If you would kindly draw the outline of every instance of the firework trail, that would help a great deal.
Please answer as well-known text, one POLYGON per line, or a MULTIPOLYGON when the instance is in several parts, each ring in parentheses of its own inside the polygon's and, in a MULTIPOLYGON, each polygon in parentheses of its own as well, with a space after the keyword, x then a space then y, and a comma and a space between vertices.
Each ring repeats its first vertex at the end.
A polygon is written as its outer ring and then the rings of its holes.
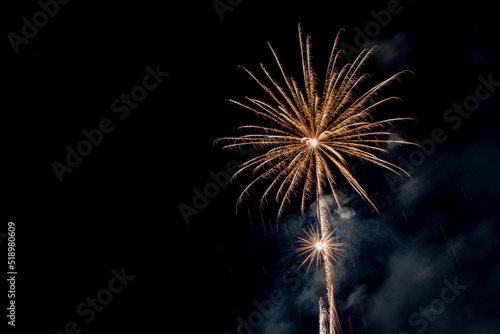
POLYGON ((320 312, 319 321, 319 334, 328 334, 328 312, 323 302, 322 298, 320 298, 319 301, 319 308, 320 312))
MULTIPOLYGON (((330 334, 335 333, 337 328, 339 328, 340 324, 338 317, 334 295, 335 284, 334 275, 335 274, 334 269, 332 262, 335 258, 334 256, 330 256, 327 252, 322 251, 324 263, 326 280, 327 294, 329 306, 329 322, 330 334)), ((320 196, 318 204, 318 215, 320 219, 320 223, 322 235, 324 236, 330 234, 330 225, 328 220, 329 214, 328 207, 326 202, 323 196, 320 196)), ((327 245, 331 243, 326 242, 327 245)))
POLYGON ((239 137, 227 137, 216 140, 226 142, 225 148, 252 146, 263 153, 240 165, 233 178, 249 170, 256 177, 242 192, 237 201, 237 209, 246 195, 250 196, 253 186, 266 181, 270 183, 259 200, 262 206, 268 202, 271 194, 275 194, 275 199, 279 206, 277 215, 278 220, 294 196, 301 198, 301 211, 303 215, 308 202, 314 195, 317 205, 317 215, 320 229, 306 231, 307 238, 301 238, 304 244, 299 250, 310 255, 305 259, 323 263, 326 273, 328 314, 320 300, 320 327, 322 333, 335 333, 340 329, 334 296, 334 283, 335 273, 333 264, 342 244, 333 235, 331 216, 323 194, 331 191, 339 209, 340 205, 336 192, 337 180, 334 170, 341 174, 358 194, 376 208, 369 196, 349 170, 348 159, 367 161, 387 169, 399 175, 406 172, 399 167, 376 156, 375 152, 387 152, 381 145, 392 144, 410 144, 393 137, 384 128, 407 118, 395 118, 373 121, 372 111, 389 101, 400 100, 396 97, 378 98, 380 91, 398 79, 403 71, 360 93, 369 74, 361 72, 374 48, 362 50, 353 63, 343 64, 343 52, 339 47, 341 29, 335 39, 322 89, 318 89, 318 80, 311 63, 311 39, 309 35, 304 42, 300 24, 299 36, 304 84, 304 92, 295 79, 287 76, 272 46, 268 43, 283 78, 284 86, 274 79, 264 65, 260 65, 271 86, 267 86, 248 70, 242 67, 273 100, 272 104, 246 96, 247 103, 229 100, 278 125, 280 129, 254 125, 243 126, 239 128, 253 132, 239 137))

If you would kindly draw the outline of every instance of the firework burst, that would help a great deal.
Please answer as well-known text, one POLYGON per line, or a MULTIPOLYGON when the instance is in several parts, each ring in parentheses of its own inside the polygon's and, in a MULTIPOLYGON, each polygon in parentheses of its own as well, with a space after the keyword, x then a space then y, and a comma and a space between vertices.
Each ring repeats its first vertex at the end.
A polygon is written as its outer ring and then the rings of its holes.
POLYGON ((330 191, 340 209, 340 204, 336 192, 339 174, 343 176, 356 192, 376 209, 375 205, 350 171, 348 160, 365 161, 378 165, 397 174, 406 173, 403 169, 379 157, 375 153, 386 152, 385 144, 411 144, 400 140, 384 129, 396 122, 410 118, 394 118, 375 121, 372 114, 375 109, 390 101, 400 100, 396 97, 379 98, 381 90, 399 79, 403 71, 363 91, 364 83, 370 76, 362 71, 374 48, 364 49, 352 63, 344 63, 339 41, 342 30, 337 34, 331 53, 322 87, 312 66, 311 41, 309 35, 304 41, 299 24, 299 36, 304 87, 303 91, 295 79, 287 76, 273 47, 268 43, 282 76, 281 83, 274 79, 262 63, 261 67, 269 82, 267 86, 250 71, 242 67, 272 99, 270 103, 247 97, 245 102, 229 101, 254 112, 259 116, 275 124, 277 128, 254 125, 239 127, 251 133, 237 137, 227 137, 216 140, 226 142, 225 149, 252 146, 263 153, 242 164, 232 178, 250 170, 255 177, 242 192, 237 202, 238 208, 245 196, 249 196, 256 184, 269 182, 260 199, 261 205, 265 205, 273 193, 279 207, 277 217, 281 217, 287 205, 295 195, 301 199, 301 211, 304 215, 307 202, 314 196, 317 204, 317 215, 320 228, 305 230, 307 238, 299 238, 299 252, 308 255, 305 261, 320 263, 325 267, 328 305, 328 313, 320 305, 320 332, 335 333, 340 329, 334 296, 334 263, 343 246, 334 235, 335 230, 331 226, 331 216, 323 194, 330 191))
POLYGON ((286 88, 273 79, 265 66, 261 64, 262 69, 272 85, 274 90, 262 83, 252 72, 242 67, 269 95, 275 103, 271 104, 263 101, 246 97, 247 103, 230 100, 230 102, 237 104, 278 125, 279 129, 255 125, 242 126, 238 129, 253 131, 253 133, 237 137, 227 137, 216 140, 226 142, 225 148, 234 148, 248 146, 264 149, 265 153, 242 164, 233 178, 250 169, 257 176, 243 191, 238 200, 238 207, 244 198, 250 194, 253 187, 261 182, 271 181, 261 198, 261 204, 265 205, 272 193, 279 204, 278 219, 283 213, 286 205, 295 194, 301 197, 301 210, 303 213, 307 202, 315 193, 318 199, 325 191, 330 190, 339 205, 336 191, 337 181, 333 169, 338 170, 359 195, 365 199, 375 208, 367 193, 350 172, 347 158, 351 157, 381 166, 397 174, 406 173, 403 169, 376 156, 374 152, 387 152, 381 145, 388 144, 407 144, 408 142, 397 140, 392 133, 382 130, 397 121, 405 120, 410 118, 396 118, 373 121, 372 111, 386 102, 400 99, 396 97, 377 99, 381 90, 399 78, 403 71, 381 82, 361 94, 359 90, 369 75, 361 72, 368 58, 373 53, 374 48, 363 50, 352 64, 348 63, 341 66, 343 51, 339 48, 339 40, 342 30, 337 34, 329 62, 322 90, 318 90, 318 81, 311 64, 311 40, 309 35, 304 44, 299 24, 299 31, 305 92, 300 89, 295 79, 286 75, 274 49, 269 45, 282 75, 286 88))
POLYGON ((339 242, 341 236, 335 234, 335 230, 331 231, 329 234, 323 235, 316 224, 316 228, 312 227, 308 227, 307 229, 303 229, 305 236, 303 237, 297 237, 298 243, 297 251, 300 256, 306 256, 300 266, 302 266, 308 263, 307 268, 308 270, 315 261, 317 268, 322 264, 322 259, 327 258, 331 259, 336 262, 339 255, 345 251, 346 243, 339 242))

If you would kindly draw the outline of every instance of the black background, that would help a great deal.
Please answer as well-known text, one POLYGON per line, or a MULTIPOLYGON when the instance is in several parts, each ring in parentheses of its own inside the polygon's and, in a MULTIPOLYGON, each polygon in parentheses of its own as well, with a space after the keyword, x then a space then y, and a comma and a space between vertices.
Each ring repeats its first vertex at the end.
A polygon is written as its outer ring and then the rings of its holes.
MULTIPOLYGON (((265 94, 238 65, 243 65, 263 77, 258 65, 262 62, 278 73, 266 42, 270 41, 292 76, 301 78, 297 26, 301 21, 305 35, 312 35, 317 73, 322 72, 338 28, 346 28, 344 40, 353 45, 354 29, 374 20, 369 11, 387 8, 387 1, 280 1, 244 0, 220 20, 212 2, 72 2, 60 6, 59 12, 16 55, 7 37, 8 32, 20 33, 23 15, 29 18, 40 9, 36 1, 4 5, 4 91, 2 120, 3 136, 3 232, 10 220, 17 224, 17 331, 58 332, 72 319, 81 325, 82 333, 136 332, 236 333, 236 316, 248 314, 252 300, 264 300, 286 268, 273 265, 286 250, 294 247, 275 235, 273 207, 264 213, 265 229, 251 207, 245 204, 240 215, 235 214, 236 199, 247 179, 237 181, 225 188, 187 225, 178 208, 181 203, 192 205, 193 188, 201 189, 210 181, 209 172, 223 171, 230 160, 244 161, 245 156, 213 147, 215 138, 238 134, 236 126, 258 122, 254 115, 226 101, 230 98, 242 100, 245 95, 265 99, 265 94), (64 162, 66 144, 74 147, 83 138, 81 130, 95 128, 104 117, 112 119, 117 128, 60 183, 51 166, 53 161, 64 162), (124 268, 136 278, 88 325, 75 312, 76 306, 108 285, 112 269, 124 268), (156 67, 171 74, 122 122, 110 109, 111 102, 143 81, 146 66, 156 67)), ((478 76, 498 78, 498 18, 494 6, 485 2, 447 3, 404 1, 402 13, 394 15, 373 41, 388 41, 402 31, 410 42, 387 63, 370 63, 376 80, 406 69, 413 71, 395 91, 405 102, 398 111, 419 121, 401 126, 407 139, 426 138, 432 129, 443 126, 442 113, 475 91, 478 76)), ((476 207, 482 217, 494 217, 498 201, 497 184, 499 114, 497 92, 468 119, 459 132, 448 132, 450 139, 437 149, 439 154, 459 151, 474 141, 491 148, 489 157, 471 157, 471 165, 444 164, 452 170, 462 170, 466 184, 474 184, 468 200, 457 195, 459 181, 443 176, 441 189, 431 189, 424 203, 450 213, 450 218, 442 222, 451 238, 475 224, 464 213, 467 207, 476 207)), ((315 333, 316 323, 307 316, 296 332, 315 333)), ((497 263, 495 257, 480 260, 470 271, 497 263)), ((358 318, 353 318, 356 333, 364 330, 358 318)), ((415 221, 427 214, 419 209, 414 211, 415 221)), ((385 183, 370 181, 370 191, 385 183)), ((291 320, 298 325, 297 314, 288 314, 291 320)), ((382 177, 382 171, 375 168, 372 175, 382 177)), ((432 158, 425 165, 439 166, 432 158)))

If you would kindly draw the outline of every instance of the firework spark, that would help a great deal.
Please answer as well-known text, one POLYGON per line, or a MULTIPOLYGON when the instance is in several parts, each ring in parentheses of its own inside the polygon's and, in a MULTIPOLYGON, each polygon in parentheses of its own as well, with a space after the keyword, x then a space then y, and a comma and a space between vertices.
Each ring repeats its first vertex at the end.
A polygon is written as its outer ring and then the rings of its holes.
POLYGON ((297 237, 299 245, 297 252, 301 255, 308 255, 301 264, 300 267, 308 262, 307 271, 315 261, 317 268, 322 263, 322 259, 327 258, 331 259, 336 263, 339 255, 345 251, 344 247, 348 244, 337 241, 342 237, 338 235, 334 235, 335 229, 326 235, 322 234, 317 225, 316 228, 310 227, 303 230, 305 237, 297 237))
POLYGON ((281 217, 287 204, 297 195, 301 200, 301 212, 305 213, 306 203, 315 195, 320 229, 306 231, 307 237, 302 239, 303 244, 299 251, 309 254, 304 262, 323 262, 326 273, 329 313, 327 318, 322 305, 320 312, 321 331, 326 332, 327 319, 330 333, 336 333, 339 325, 334 296, 334 271, 333 264, 340 248, 331 226, 330 215, 324 194, 331 191, 338 206, 340 205, 335 189, 338 185, 335 170, 343 176, 356 192, 376 209, 375 205, 366 192, 349 170, 349 159, 371 162, 397 174, 408 173, 399 167, 376 156, 375 153, 386 152, 382 145, 393 144, 410 144, 395 137, 383 129, 407 118, 395 118, 373 121, 372 111, 389 101, 400 100, 396 97, 378 98, 381 90, 397 80, 405 70, 364 91, 363 86, 369 75, 361 71, 375 48, 362 50, 353 63, 343 64, 343 52, 339 47, 341 29, 334 42, 322 88, 318 86, 319 82, 311 64, 311 39, 309 35, 304 42, 300 25, 299 36, 304 84, 304 91, 294 78, 287 76, 273 47, 268 43, 283 78, 282 84, 273 78, 265 66, 261 64, 262 69, 271 84, 265 85, 250 71, 242 67, 272 99, 272 104, 246 96, 247 102, 229 101, 254 112, 259 116, 278 125, 279 128, 250 125, 239 127, 252 133, 236 137, 227 137, 216 140, 226 142, 225 148, 235 148, 251 146, 265 152, 240 165, 233 178, 247 171, 253 172, 255 178, 242 192, 237 202, 238 208, 245 196, 249 196, 256 185, 263 182, 270 182, 260 199, 261 205, 265 205, 273 193, 279 206, 277 217, 281 217))

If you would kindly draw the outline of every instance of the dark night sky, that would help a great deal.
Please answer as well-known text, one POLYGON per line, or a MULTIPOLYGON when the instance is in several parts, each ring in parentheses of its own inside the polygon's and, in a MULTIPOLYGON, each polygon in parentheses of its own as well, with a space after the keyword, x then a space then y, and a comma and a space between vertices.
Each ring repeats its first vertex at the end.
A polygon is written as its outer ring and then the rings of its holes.
MULTIPOLYGON (((105 3, 72 1, 59 7, 59 11, 15 53, 7 34, 22 34, 23 16, 30 20, 41 6, 33 0, 4 9, 5 98, 4 111, 4 218, 0 230, 5 233, 7 221, 17 222, 18 289, 17 332, 33 329, 43 333, 60 333, 68 322, 75 321, 83 333, 176 331, 212 334, 237 333, 238 322, 260 323, 241 327, 242 333, 317 333, 317 298, 323 294, 322 270, 297 271, 296 238, 302 225, 315 217, 309 213, 301 218, 297 204, 290 206, 286 215, 275 225, 276 206, 272 204, 261 213, 248 200, 236 216, 235 203, 248 177, 218 188, 217 195, 186 224, 178 205, 193 205, 194 189, 201 190, 232 161, 242 163, 250 154, 224 151, 212 144, 216 138, 238 134, 237 126, 264 122, 226 99, 242 100, 246 96, 267 100, 267 96, 238 65, 243 65, 264 78, 259 62, 279 75, 266 41, 272 44, 289 75, 301 78, 297 26, 302 23, 304 34, 312 36, 315 70, 322 75, 337 31, 345 28, 343 41, 353 46, 360 31, 393 1, 295 1, 233 0, 234 10, 224 12, 222 22, 211 1, 162 4, 153 1, 105 3), (107 117, 115 127, 60 183, 50 164, 65 161, 67 144, 74 148, 85 138, 81 131, 94 129, 107 117), (108 286, 113 269, 136 276, 89 324, 76 311, 78 305, 108 286), (112 102, 142 84, 148 67, 169 73, 127 116, 112 109, 112 102), (274 292, 276 303, 258 319, 258 305, 270 299, 274 292)), ((355 333, 495 333, 499 331, 500 277, 498 227, 500 132, 500 73, 497 60, 500 56, 496 8, 485 1, 441 3, 401 0, 398 13, 361 47, 380 45, 368 66, 374 83, 406 68, 414 73, 386 91, 405 100, 380 111, 377 117, 399 115, 419 120, 399 124, 396 129, 403 139, 422 142, 423 148, 394 146, 385 157, 391 162, 414 161, 410 178, 388 180, 383 169, 353 162, 353 171, 378 204, 379 216, 347 186, 342 194, 345 211, 331 210, 345 241, 353 245, 338 265, 337 298, 343 302, 340 313, 344 333, 349 333, 349 320, 355 333), (462 115, 446 110, 465 103, 472 111, 462 115), (429 143, 436 131, 441 141, 429 143), (478 91, 486 97, 480 100, 473 97, 478 91)))

